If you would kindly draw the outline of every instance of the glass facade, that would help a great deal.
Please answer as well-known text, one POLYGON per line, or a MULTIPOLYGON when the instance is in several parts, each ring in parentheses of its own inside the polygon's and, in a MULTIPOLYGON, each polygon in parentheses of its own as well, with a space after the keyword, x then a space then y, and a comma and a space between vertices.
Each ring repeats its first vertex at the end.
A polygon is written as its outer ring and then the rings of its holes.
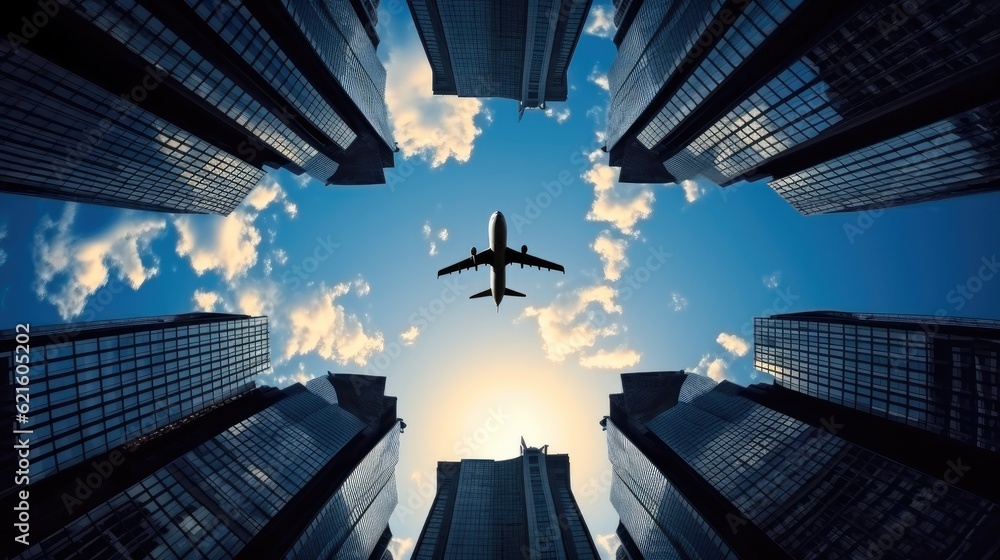
POLYGON ((754 350, 755 368, 773 376, 776 384, 812 396, 915 427, 993 452, 1000 451, 1000 321, 980 321, 936 317, 828 312, 814 312, 755 319, 754 350))
MULTIPOLYGON (((270 368, 267 317, 200 313, 182 315, 32 327, 29 352, 29 369, 31 448, 31 479, 33 483, 121 446, 144 438, 172 423, 187 418, 253 388, 255 376, 270 368)), ((0 331, 0 363, 7 366, 3 372, 6 385, 15 386, 17 345, 14 331, 0 331)), ((10 488, 14 480, 5 480, 3 488, 10 488)))
POLYGON ((64 3, 75 23, 63 18, 53 24, 53 33, 66 35, 66 44, 94 45, 88 61, 63 52, 64 44, 38 49, 34 42, 16 49, 0 63, 0 89, 5 95, 0 127, 0 168, 4 175, 0 191, 160 211, 230 213, 260 180, 264 164, 310 174, 322 182, 342 184, 384 183, 383 167, 392 165, 393 140, 384 99, 385 71, 376 54, 377 34, 359 18, 351 0, 285 1, 283 13, 270 13, 263 20, 253 14, 265 8, 214 0, 185 0, 185 6, 153 6, 134 0, 72 0, 64 3), (137 83, 125 85, 110 77, 92 61, 112 56, 125 67, 122 76, 136 75, 137 83), (233 51, 230 55, 208 46, 219 39, 233 51), (289 37, 288 27, 293 27, 302 37, 289 37))
POLYGON ((302 510, 288 511, 285 507, 315 486, 317 475, 330 476, 328 465, 347 451, 344 447, 372 429, 347 411, 297 384, 283 390, 270 405, 223 430, 180 456, 28 549, 19 558, 108 558, 119 557, 182 558, 229 558, 240 552, 279 517, 290 523, 294 543, 285 557, 318 558, 367 558, 382 541, 397 498, 393 474, 398 459, 399 423, 395 421, 355 463, 348 461, 351 471, 312 518, 302 519, 302 510))
POLYGON ((439 462, 436 495, 412 557, 414 559, 480 560, 484 559, 509 560, 529 558, 533 560, 574 558, 597 560, 598 554, 571 491, 569 475, 569 460, 567 455, 550 455, 538 448, 522 448, 522 456, 507 460, 463 460, 459 462, 439 462))
POLYGON ((67 200, 99 203, 137 209, 228 214, 236 207, 264 175, 263 171, 141 108, 22 48, 20 56, 4 56, 0 62, 0 140, 0 190, 67 200))
POLYGON ((611 501, 629 535, 633 535, 633 542, 645 558, 670 560, 692 558, 735 560, 738 556, 730 550, 723 537, 714 530, 692 504, 610 419, 607 426, 608 455, 612 465, 611 501))
MULTIPOLYGON (((705 392, 703 379, 699 391, 692 391, 649 420, 640 423, 718 493, 792 557, 836 559, 876 556, 895 559, 967 557, 969 551, 992 541, 1000 525, 1000 509, 998 505, 843 440, 825 429, 814 427, 740 396, 741 387, 726 382, 705 392), (903 533, 893 532, 895 527, 907 527, 903 533)), ((659 512, 660 496, 645 494, 638 490, 611 490, 621 504, 622 522, 645 557, 685 557, 653 554, 648 533, 664 540, 673 533, 658 527, 654 516, 644 512, 659 512)), ((646 478, 657 481, 657 471, 671 473, 669 465, 651 465, 640 450, 626 447, 627 436, 609 419, 609 453, 614 464, 616 453, 639 463, 628 472, 646 472, 646 478)), ((691 557, 718 557, 712 547, 702 546, 691 557), (712 556, 702 556, 702 550, 712 550, 712 556)), ((676 533, 678 521, 692 516, 665 516, 665 523, 676 533)), ((631 419, 646 413, 637 407, 628 409, 631 419)), ((702 538, 706 531, 687 529, 686 533, 702 538)), ((664 373, 665 377, 694 374, 664 373)), ((628 399, 629 384, 623 382, 628 399)))
POLYGON ((658 160, 676 181, 702 176, 722 185, 774 176, 771 186, 804 214, 879 208, 997 189, 1000 169, 996 156, 996 103, 954 111, 956 115, 889 139, 875 136, 880 131, 852 128, 874 115, 920 113, 914 106, 966 72, 981 72, 1000 51, 1000 41, 991 12, 973 1, 928 0, 902 10, 895 0, 870 0, 807 43, 807 52, 797 58, 773 56, 775 45, 795 40, 782 25, 794 12, 806 12, 795 25, 803 26, 819 2, 796 0, 750 0, 738 18, 720 1, 646 2, 637 10, 627 2, 619 4, 619 16, 629 9, 636 14, 623 37, 609 76, 612 98, 608 128, 608 147, 629 182, 661 182, 644 159, 658 160), (749 70, 774 76, 746 91, 734 91, 724 81, 749 70), (797 163, 794 148, 807 142, 830 157, 825 163, 797 163), (869 136, 869 147, 846 153, 839 147, 845 137, 862 146, 869 136), (721 92, 735 103, 718 103, 710 95, 721 92), (636 142, 647 158, 629 154, 636 142), (769 55, 761 54, 767 38, 771 38, 769 55), (774 164, 784 171, 776 175, 767 171, 774 164))
POLYGON ((439 94, 455 94, 465 97, 498 97, 519 100, 521 107, 544 107, 546 101, 565 101, 567 94, 566 72, 590 6, 590 0, 522 0, 500 3, 487 0, 408 0, 418 30, 434 75, 434 93, 439 94))

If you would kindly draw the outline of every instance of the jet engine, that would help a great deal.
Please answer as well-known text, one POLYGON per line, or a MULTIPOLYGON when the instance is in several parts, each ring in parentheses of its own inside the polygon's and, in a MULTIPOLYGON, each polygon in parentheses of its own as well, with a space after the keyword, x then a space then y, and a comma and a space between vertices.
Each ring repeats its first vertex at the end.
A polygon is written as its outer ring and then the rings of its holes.
POLYGON ((477 249, 473 246, 470 251, 472 258, 474 266, 474 270, 478 272, 478 265, 475 261, 475 257, 477 253, 477 249))
MULTIPOLYGON (((526 245, 522 245, 521 249, 521 253, 524 254, 526 254, 528 249, 526 245)), ((520 268, 523 269, 524 267, 523 261, 520 265, 520 268)))

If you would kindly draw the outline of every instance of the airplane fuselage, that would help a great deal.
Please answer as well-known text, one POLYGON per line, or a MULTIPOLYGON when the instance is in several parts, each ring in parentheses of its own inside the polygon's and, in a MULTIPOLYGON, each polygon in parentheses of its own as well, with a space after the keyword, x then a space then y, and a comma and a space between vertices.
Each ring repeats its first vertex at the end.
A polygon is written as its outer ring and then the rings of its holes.
POLYGON ((505 293, 505 278, 506 264, 505 260, 507 244, 507 228, 505 219, 502 213, 498 211, 491 216, 488 228, 490 247, 493 252, 493 262, 490 268, 490 288, 495 303, 498 307, 505 293))

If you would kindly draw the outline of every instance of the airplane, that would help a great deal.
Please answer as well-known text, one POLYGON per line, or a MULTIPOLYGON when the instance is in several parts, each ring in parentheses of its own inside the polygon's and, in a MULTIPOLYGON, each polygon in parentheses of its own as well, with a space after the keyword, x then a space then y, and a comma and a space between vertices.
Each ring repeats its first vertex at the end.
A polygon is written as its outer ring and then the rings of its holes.
POLYGON ((490 247, 478 254, 475 247, 471 247, 471 257, 439 270, 438 277, 470 268, 477 270, 479 265, 491 266, 490 288, 471 296, 470 299, 492 296, 498 311, 500 303, 504 296, 526 297, 524 294, 505 287, 505 265, 519 263, 522 269, 526 266, 559 271, 565 273, 564 266, 527 254, 527 245, 522 245, 520 252, 507 247, 507 230, 506 221, 501 211, 496 211, 490 218, 488 229, 490 247))

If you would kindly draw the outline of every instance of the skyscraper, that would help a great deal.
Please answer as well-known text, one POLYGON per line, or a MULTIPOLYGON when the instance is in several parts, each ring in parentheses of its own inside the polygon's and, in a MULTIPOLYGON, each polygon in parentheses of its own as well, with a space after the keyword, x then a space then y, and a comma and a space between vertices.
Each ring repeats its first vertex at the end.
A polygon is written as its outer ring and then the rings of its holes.
POLYGON ((935 478, 839 437, 843 423, 835 416, 810 424, 757 402, 749 389, 680 371, 622 374, 623 393, 610 396, 610 415, 601 421, 607 431, 609 455, 613 468, 611 499, 620 516, 623 547, 619 555, 624 558, 858 558, 928 559, 993 558, 1000 550, 995 536, 1000 527, 1000 505, 952 485, 967 473, 961 464, 942 463, 935 478))
POLYGON ((621 182, 677 182, 702 176, 723 186, 764 179, 803 215, 893 206, 993 190, 1000 186, 1000 153, 996 148, 998 135, 1000 39, 994 32, 1000 20, 996 2, 928 0, 916 3, 864 0, 831 3, 820 0, 735 0, 727 2, 656 2, 638 0, 616 3, 618 54, 609 72, 611 101, 607 134, 611 165, 621 167, 621 182))
POLYGON ((587 16, 592 0, 508 0, 501 2, 489 0, 407 0, 433 74, 433 93, 441 95, 457 95, 461 97, 499 97, 517 100, 519 104, 519 119, 525 108, 544 107, 547 101, 566 101, 568 88, 566 72, 587 16))
POLYGON ((384 395, 384 377, 333 374, 280 390, 268 387, 254 388, 204 414, 183 419, 138 442, 30 486, 32 545, 17 558, 188 557, 383 559, 391 536, 387 522, 397 502, 394 469, 398 459, 401 420, 396 417, 396 398, 384 395))
MULTIPOLYGON (((215 313, 190 313, 178 315, 88 322, 48 326, 30 325, 19 341, 15 329, 0 331, 0 371, 3 375, 3 407, 14 407, 15 398, 29 410, 22 428, 31 430, 31 483, 35 483, 122 446, 147 437, 169 425, 203 413, 224 402, 253 389, 255 376, 270 368, 267 318, 215 313)), ((14 485, 14 462, 3 461, 0 497, 8 494, 14 485)))
POLYGON ((437 469, 437 492, 412 556, 413 560, 555 559, 566 560, 598 559, 598 554, 571 490, 568 454, 548 454, 547 445, 540 449, 526 446, 522 437, 521 456, 503 461, 466 459, 459 462, 439 461, 437 469))
POLYGON ((178 212, 231 213, 263 176, 263 165, 304 173, 326 184, 384 184, 383 167, 392 167, 394 144, 384 101, 385 71, 376 54, 375 18, 378 1, 344 0, 263 2, 258 0, 186 0, 178 3, 149 0, 71 0, 53 3, 17 0, 3 3, 0 15, 5 40, 0 47, 0 191, 139 209, 178 212))

